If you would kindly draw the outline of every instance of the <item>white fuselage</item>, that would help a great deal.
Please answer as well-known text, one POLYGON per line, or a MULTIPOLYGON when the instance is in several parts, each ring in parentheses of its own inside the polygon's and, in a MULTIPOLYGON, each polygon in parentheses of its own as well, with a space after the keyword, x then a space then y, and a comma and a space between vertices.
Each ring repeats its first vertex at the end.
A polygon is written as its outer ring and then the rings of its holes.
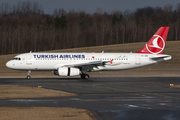
POLYGON ((34 70, 39 71, 37 70, 46 71, 51 71, 56 70, 60 67, 67 65, 85 64, 87 63, 99 61, 106 61, 106 64, 103 66, 93 67, 92 65, 93 69, 90 71, 110 70, 122 70, 140 67, 152 64, 172 59, 170 55, 156 54, 149 54, 129 53, 24 53, 26 54, 21 54, 16 56, 14 59, 7 62, 6 65, 9 68, 19 70, 34 70))

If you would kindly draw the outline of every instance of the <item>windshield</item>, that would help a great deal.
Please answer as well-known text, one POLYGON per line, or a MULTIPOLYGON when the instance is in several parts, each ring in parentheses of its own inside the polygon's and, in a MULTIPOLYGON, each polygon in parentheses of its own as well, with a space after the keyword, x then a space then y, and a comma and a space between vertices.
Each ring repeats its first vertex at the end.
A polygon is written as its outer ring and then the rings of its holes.
POLYGON ((20 60, 22 59, 18 57, 14 57, 13 60, 20 60))

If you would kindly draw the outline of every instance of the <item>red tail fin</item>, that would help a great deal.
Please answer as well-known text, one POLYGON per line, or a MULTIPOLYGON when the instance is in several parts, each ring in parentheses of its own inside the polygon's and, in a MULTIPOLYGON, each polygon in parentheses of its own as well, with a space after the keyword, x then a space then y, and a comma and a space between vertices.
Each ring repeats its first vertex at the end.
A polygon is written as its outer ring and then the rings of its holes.
POLYGON ((165 45, 166 40, 169 28, 170 27, 160 27, 159 29, 148 42, 141 50, 136 53, 140 53, 153 54, 163 54, 163 52, 165 45))

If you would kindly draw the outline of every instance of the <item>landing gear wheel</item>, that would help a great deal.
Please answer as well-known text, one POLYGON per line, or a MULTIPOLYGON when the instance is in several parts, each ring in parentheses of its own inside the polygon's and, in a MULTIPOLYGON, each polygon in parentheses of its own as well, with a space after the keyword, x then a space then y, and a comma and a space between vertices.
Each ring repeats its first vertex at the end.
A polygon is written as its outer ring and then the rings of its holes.
POLYGON ((85 74, 85 79, 89 79, 89 75, 87 74, 85 74))
POLYGON ((85 79, 85 74, 81 74, 81 79, 85 79))
POLYGON ((89 75, 87 74, 81 74, 81 78, 84 79, 89 79, 89 75))
POLYGON ((28 74, 27 79, 31 79, 31 76, 29 75, 28 74))

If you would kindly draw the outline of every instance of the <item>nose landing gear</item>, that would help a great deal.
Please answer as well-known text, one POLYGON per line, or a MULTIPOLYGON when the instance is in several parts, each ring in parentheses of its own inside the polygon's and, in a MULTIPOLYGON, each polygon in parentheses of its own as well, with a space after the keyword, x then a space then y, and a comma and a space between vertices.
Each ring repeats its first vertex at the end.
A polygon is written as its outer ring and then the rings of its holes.
POLYGON ((30 69, 28 72, 27 79, 31 79, 31 74, 30 76, 31 72, 30 69))

